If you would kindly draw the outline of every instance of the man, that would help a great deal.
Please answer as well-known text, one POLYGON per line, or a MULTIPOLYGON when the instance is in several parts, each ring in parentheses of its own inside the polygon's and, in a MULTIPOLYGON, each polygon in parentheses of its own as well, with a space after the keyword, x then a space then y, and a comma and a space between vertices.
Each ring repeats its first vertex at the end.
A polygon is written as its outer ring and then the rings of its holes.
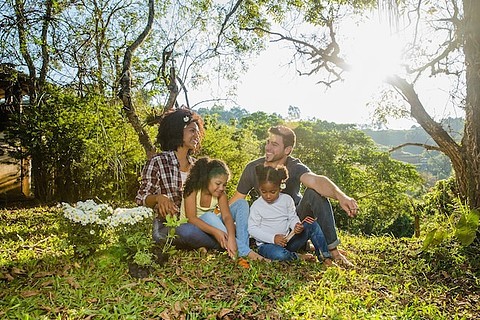
POLYGON ((354 217, 358 211, 358 206, 356 200, 348 196, 328 178, 314 173, 298 159, 292 157, 291 154, 295 145, 296 139, 295 133, 290 128, 283 126, 270 127, 268 137, 265 148, 265 156, 249 163, 244 170, 239 181, 236 192, 230 200, 230 204, 240 199, 245 199, 246 195, 254 189, 258 191, 258 185, 255 174, 255 167, 262 163, 267 166, 275 167, 278 165, 285 165, 290 176, 286 182, 286 187, 282 192, 289 194, 295 201, 298 216, 303 220, 307 215, 316 218, 324 234, 333 259, 339 264, 346 266, 354 266, 336 249, 340 242, 337 235, 333 212, 330 202, 327 198, 338 200, 340 205, 350 217, 354 217), (306 188, 303 197, 300 193, 300 186, 302 183, 306 188))

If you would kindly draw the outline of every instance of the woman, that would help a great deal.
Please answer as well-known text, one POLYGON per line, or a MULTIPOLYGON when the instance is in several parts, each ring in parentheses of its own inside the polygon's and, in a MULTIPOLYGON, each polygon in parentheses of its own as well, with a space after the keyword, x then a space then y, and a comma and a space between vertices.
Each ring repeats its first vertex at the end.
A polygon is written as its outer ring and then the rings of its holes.
MULTIPOLYGON (((182 190, 190 169, 195 160, 191 155, 200 148, 204 132, 203 121, 198 114, 188 108, 180 108, 165 113, 160 122, 158 131, 157 140, 162 152, 151 158, 145 166, 142 172, 140 186, 136 198, 137 204, 147 206, 155 209, 157 216, 154 221, 153 238, 157 242, 166 238, 169 229, 163 226, 166 214, 179 214, 183 194, 182 190)), ((235 223, 238 252, 238 256, 247 256, 252 259, 263 258, 249 248, 249 237, 247 226, 249 210, 248 203, 244 201, 237 201, 230 206, 230 210, 235 223)), ((194 224, 186 223, 176 229, 177 237, 174 242, 177 247, 188 248, 213 247, 218 243, 194 224)))

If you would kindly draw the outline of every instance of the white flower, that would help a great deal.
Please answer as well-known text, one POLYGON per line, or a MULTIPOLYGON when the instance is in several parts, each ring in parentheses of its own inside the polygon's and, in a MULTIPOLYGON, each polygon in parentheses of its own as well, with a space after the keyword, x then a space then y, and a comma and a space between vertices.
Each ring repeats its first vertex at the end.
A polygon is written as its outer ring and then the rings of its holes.
POLYGON ((95 234, 95 230, 91 229, 90 232, 91 235, 94 235, 95 234))

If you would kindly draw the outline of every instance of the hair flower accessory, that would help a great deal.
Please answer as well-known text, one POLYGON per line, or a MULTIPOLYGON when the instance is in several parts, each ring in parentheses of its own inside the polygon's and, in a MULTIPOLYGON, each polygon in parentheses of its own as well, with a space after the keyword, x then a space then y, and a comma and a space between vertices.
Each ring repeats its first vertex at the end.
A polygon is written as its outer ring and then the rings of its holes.
POLYGON ((190 119, 189 116, 185 116, 183 119, 184 122, 187 123, 188 123, 190 119))
POLYGON ((286 188, 286 185, 283 181, 280 185, 280 189, 283 190, 286 188))

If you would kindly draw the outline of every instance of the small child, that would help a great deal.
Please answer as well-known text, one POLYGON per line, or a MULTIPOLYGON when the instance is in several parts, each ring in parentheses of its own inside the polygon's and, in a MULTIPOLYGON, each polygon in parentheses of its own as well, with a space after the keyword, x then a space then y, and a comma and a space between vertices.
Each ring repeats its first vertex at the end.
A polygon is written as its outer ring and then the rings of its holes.
POLYGON ((296 252, 304 246, 310 238, 315 248, 315 253, 319 261, 323 262, 327 267, 333 265, 323 232, 318 224, 311 217, 307 217, 302 223, 296 213, 295 205, 293 200, 289 195, 281 193, 281 189, 285 188, 285 182, 288 177, 287 169, 283 166, 279 166, 275 168, 261 164, 255 168, 261 197, 256 200, 251 206, 248 224, 248 230, 251 236, 256 240, 259 254, 264 257, 272 260, 285 261, 295 260, 301 258, 309 261, 316 258, 309 254, 304 255, 300 255, 296 252), (294 235, 290 240, 287 235, 291 230, 294 235))
POLYGON ((181 207, 181 217, 186 217, 190 223, 196 226, 207 234, 213 237, 221 248, 225 249, 231 258, 235 258, 237 253, 237 245, 235 235, 235 228, 234 221, 229 208, 227 196, 225 192, 227 182, 230 174, 227 165, 218 159, 200 158, 193 165, 186 180, 184 187, 183 201, 181 207), (219 209, 220 216, 216 214, 219 209))

